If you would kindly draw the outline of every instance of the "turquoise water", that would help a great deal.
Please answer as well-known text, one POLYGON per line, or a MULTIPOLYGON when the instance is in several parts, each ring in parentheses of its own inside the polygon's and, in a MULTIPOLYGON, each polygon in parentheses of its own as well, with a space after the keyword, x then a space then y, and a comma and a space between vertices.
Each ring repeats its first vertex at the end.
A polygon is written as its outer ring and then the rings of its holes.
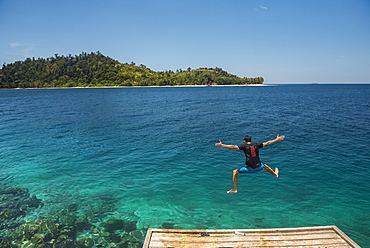
POLYGON ((370 149, 368 143, 370 139, 370 85, 285 85, 260 87, 197 87, 137 88, 0 90, 0 183, 7 186, 28 188, 30 193, 43 201, 44 206, 24 217, 29 220, 52 214, 72 204, 78 204, 78 215, 93 217, 90 221, 97 224, 109 218, 129 218, 137 221, 137 229, 172 227, 177 228, 269 228, 326 225, 336 225, 363 247, 370 247, 370 191, 370 149), (262 149, 260 155, 263 162, 280 169, 280 176, 278 180, 265 171, 239 177, 239 194, 225 194, 232 187, 231 176, 232 170, 244 165, 244 152, 215 147, 215 143, 220 139, 226 144, 241 144, 246 134, 252 135, 254 142, 264 142, 273 139, 278 134, 287 136, 285 140, 262 149))

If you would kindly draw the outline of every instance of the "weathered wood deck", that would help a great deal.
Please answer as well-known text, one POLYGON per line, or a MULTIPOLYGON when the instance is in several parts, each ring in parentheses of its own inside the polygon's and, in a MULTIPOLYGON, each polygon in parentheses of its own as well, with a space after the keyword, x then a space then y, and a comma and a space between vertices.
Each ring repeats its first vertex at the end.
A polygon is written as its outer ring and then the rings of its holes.
POLYGON ((153 229, 149 228, 147 232, 145 242, 142 248, 170 248, 185 247, 189 248, 228 247, 275 247, 284 248, 282 247, 327 248, 350 247, 361 248, 336 226, 320 226, 318 227, 284 228, 272 229, 207 229, 203 230, 175 229, 153 229))

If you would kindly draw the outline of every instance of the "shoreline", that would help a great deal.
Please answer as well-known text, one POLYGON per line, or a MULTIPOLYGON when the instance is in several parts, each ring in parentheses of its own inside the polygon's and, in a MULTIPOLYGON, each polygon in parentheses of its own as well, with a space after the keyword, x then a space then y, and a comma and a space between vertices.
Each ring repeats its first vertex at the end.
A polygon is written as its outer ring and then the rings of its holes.
POLYGON ((15 90, 34 89, 92 89, 97 88, 95 89, 114 88, 155 88, 153 87, 159 88, 166 87, 164 88, 179 87, 231 87, 235 86, 240 87, 245 86, 249 87, 250 86, 276 86, 276 85, 256 84, 244 84, 242 85, 209 85, 211 86, 205 85, 178 85, 168 86, 170 85, 162 86, 107 86, 87 87, 53 87, 33 88, 0 88, 0 90, 15 90))

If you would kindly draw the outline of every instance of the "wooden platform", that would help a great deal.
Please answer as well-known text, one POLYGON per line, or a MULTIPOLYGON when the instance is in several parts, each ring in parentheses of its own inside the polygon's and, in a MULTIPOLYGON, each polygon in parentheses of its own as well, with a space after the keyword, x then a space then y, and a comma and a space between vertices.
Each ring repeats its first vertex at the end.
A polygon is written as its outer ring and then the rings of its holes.
POLYGON ((274 229, 207 229, 203 230, 173 229, 153 229, 149 228, 147 232, 145 242, 142 248, 170 248, 185 247, 189 248, 226 247, 281 247, 324 248, 352 247, 361 248, 336 226, 320 226, 318 227, 284 228, 274 229))

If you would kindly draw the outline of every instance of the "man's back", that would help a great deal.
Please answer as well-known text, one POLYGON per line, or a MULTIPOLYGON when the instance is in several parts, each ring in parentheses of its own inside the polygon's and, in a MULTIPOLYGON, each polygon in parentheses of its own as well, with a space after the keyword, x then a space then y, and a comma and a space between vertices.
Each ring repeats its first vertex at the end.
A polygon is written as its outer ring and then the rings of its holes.
POLYGON ((262 165, 259 157, 259 149, 263 147, 263 144, 261 143, 246 143, 248 144, 243 144, 239 146, 239 149, 244 151, 244 152, 246 156, 246 165, 254 169, 262 165))

